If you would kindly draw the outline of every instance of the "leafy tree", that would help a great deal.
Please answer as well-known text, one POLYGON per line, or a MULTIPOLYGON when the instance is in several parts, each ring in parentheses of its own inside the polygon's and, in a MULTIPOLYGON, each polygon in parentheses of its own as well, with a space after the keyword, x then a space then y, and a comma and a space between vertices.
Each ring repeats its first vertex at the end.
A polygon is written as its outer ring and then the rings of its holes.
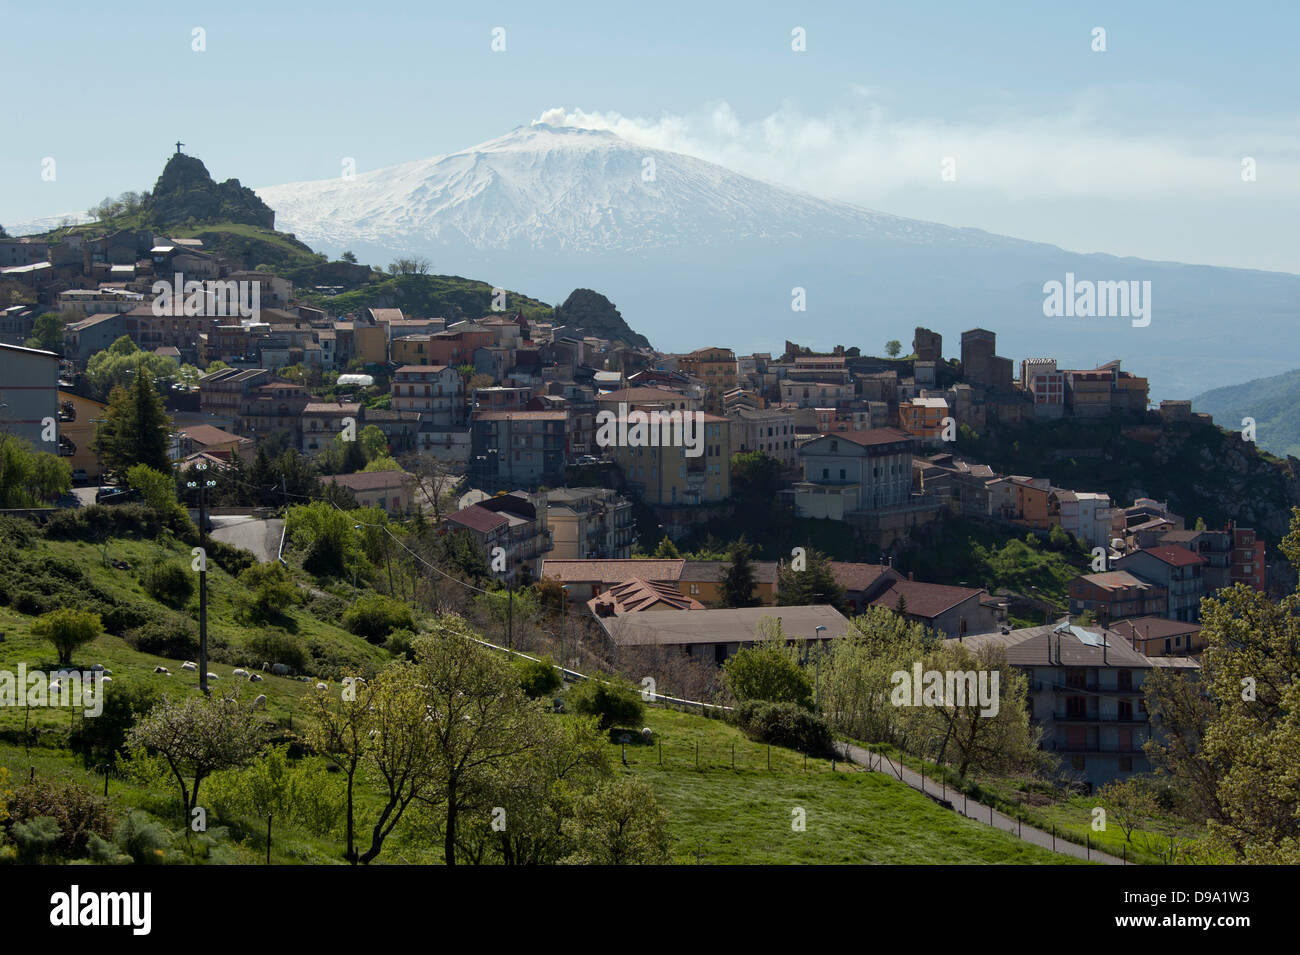
POLYGON ((323 474, 351 474, 360 471, 367 463, 366 452, 360 441, 346 441, 340 433, 329 442, 316 457, 316 464, 323 474))
POLYGON ((87 364, 86 377, 91 389, 97 397, 111 396, 114 389, 119 386, 127 387, 142 376, 161 391, 165 391, 179 376, 179 367, 175 359, 140 350, 128 336, 122 336, 108 348, 92 355, 87 364))
POLYGON ((764 502, 764 507, 769 506, 781 488, 781 473, 782 467, 780 461, 760 451, 733 454, 730 464, 733 497, 745 502, 764 502))
POLYGON ((1112 821, 1122 829, 1126 842, 1131 843, 1133 831, 1145 820, 1159 813, 1159 805, 1150 778, 1136 775, 1123 780, 1116 780, 1101 787, 1097 794, 1097 804, 1105 809, 1107 822, 1112 821))
POLYGON ((564 861, 570 864, 615 865, 660 865, 669 862, 669 839, 666 814, 659 804, 652 787, 644 781, 634 778, 622 778, 601 784, 594 792, 577 799, 572 817, 564 821, 562 831, 576 848, 564 861))
POLYGON ((364 427, 357 436, 357 441, 361 446, 367 461, 372 461, 377 458, 389 456, 389 448, 386 435, 378 426, 372 424, 364 427))
POLYGON ((362 470, 363 473, 386 471, 403 471, 401 465, 394 459, 386 455, 380 455, 371 459, 362 470))
POLYGON ((73 652, 94 640, 102 633, 102 623, 99 614, 83 610, 65 607, 42 614, 31 626, 32 634, 51 643, 57 652, 59 665, 71 665, 73 652))
POLYGON ((728 551, 730 563, 720 574, 720 594, 721 602, 724 607, 751 607, 760 605, 761 601, 755 593, 757 585, 754 567, 750 562, 751 548, 743 539, 731 545, 728 551))
POLYGON ((40 506, 47 501, 67 492, 71 487, 71 469, 66 460, 52 453, 35 450, 29 442, 5 432, 0 432, 0 508, 23 508, 40 506))
POLYGON ((445 629, 440 635, 421 637, 416 640, 416 665, 435 743, 432 773, 434 788, 423 800, 441 806, 443 812, 444 860, 450 866, 456 864, 457 827, 462 810, 473 805, 476 793, 495 766, 532 748, 540 742, 540 714, 523 693, 512 667, 505 660, 490 654, 454 629, 445 629))
POLYGON ((129 387, 114 387, 99 438, 105 470, 123 473, 139 463, 161 473, 169 473, 173 470, 168 455, 168 439, 169 421, 162 399, 151 383, 143 365, 129 387))
POLYGON ((62 353, 64 344, 64 320, 61 314, 56 312, 48 312, 38 315, 33 324, 32 335, 26 342, 27 347, 62 353))
POLYGON ((388 270, 391 275, 421 275, 428 274, 431 268, 431 263, 426 257, 400 257, 389 264, 388 270))
POLYGON ((357 257, 352 251, 344 251, 341 256, 341 261, 351 264, 356 264, 358 261, 357 257))
POLYGON ((144 464, 137 464, 128 468, 125 475, 128 486, 139 492, 145 505, 161 515, 169 515, 180 509, 177 499, 175 480, 171 472, 164 473, 144 464))
POLYGON ((891 340, 886 343, 886 353, 892 358, 896 358, 900 353, 902 349, 902 343, 898 340, 891 340))
POLYGON ((313 575, 343 577, 351 574, 354 560, 360 560, 360 543, 354 530, 352 518, 323 502, 314 502, 290 507, 286 516, 286 532, 294 549, 303 553, 303 568, 313 575))
POLYGON ((799 662, 799 652, 796 647, 788 646, 783 638, 758 641, 752 647, 741 649, 724 663, 722 670, 722 684, 737 701, 759 700, 773 702, 789 702, 811 709, 813 692, 812 681, 799 662))
POLYGON ((893 706, 890 701, 891 675, 898 670, 909 671, 915 661, 923 659, 932 644, 920 624, 910 623, 887 608, 870 606, 852 619, 849 630, 844 636, 833 641, 819 668, 817 694, 822 712, 834 728, 852 738, 899 745, 907 735, 909 710, 893 706))
POLYGON ((197 805, 201 782, 215 771, 244 765, 262 749, 267 737, 267 723, 252 705, 233 695, 198 695, 165 698, 128 733, 128 745, 160 755, 174 777, 187 818, 197 805))
MULTIPOLYGON (((1145 683, 1148 709, 1162 731, 1145 745, 1148 753, 1160 768, 1172 776, 1200 819, 1208 821, 1211 845, 1243 861, 1282 864, 1300 862, 1300 774, 1295 773, 1300 749, 1300 589, 1276 601, 1240 583, 1201 601, 1202 635, 1206 640, 1199 683, 1182 675, 1151 674, 1145 683)), ((1281 549, 1294 568, 1300 569, 1300 508, 1296 508, 1281 549)))

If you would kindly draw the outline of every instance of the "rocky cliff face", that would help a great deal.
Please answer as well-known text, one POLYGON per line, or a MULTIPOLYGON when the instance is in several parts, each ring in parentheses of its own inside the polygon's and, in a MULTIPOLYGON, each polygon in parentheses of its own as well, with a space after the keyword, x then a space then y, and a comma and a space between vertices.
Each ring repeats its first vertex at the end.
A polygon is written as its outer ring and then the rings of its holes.
POLYGON ((635 347, 650 348, 650 344, 647 338, 631 329, 612 302, 603 295, 589 289, 575 289, 556 311, 555 322, 579 329, 584 334, 622 342, 635 347))
POLYGON ((275 213, 251 190, 234 178, 219 184, 213 180, 202 161, 195 157, 177 153, 169 159, 145 205, 146 215, 153 224, 163 228, 183 224, 191 220, 216 222, 231 221, 270 229, 274 228, 275 213))

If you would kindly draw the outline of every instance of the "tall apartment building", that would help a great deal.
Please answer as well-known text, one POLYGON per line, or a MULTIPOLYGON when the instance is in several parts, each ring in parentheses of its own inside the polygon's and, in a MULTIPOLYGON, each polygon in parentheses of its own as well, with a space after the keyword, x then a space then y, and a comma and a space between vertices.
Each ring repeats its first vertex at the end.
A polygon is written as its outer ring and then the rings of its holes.
POLYGON ((464 381, 456 369, 443 365, 402 365, 393 373, 391 387, 391 406, 393 410, 418 412, 435 424, 451 425, 463 422, 464 396, 464 381))
POLYGON ((1142 747, 1151 736, 1151 725, 1144 705, 1143 684, 1153 665, 1147 657, 1131 648, 1129 639, 1111 630, 1060 624, 964 637, 962 643, 974 652, 987 646, 1001 648, 1009 664, 1024 672, 1029 681, 1030 716, 1043 730, 1041 746, 1060 757, 1065 768, 1094 787, 1150 768, 1142 747))
POLYGON ((625 559, 629 557, 635 534, 631 502, 611 489, 591 487, 549 489, 543 495, 553 546, 548 559, 625 559))

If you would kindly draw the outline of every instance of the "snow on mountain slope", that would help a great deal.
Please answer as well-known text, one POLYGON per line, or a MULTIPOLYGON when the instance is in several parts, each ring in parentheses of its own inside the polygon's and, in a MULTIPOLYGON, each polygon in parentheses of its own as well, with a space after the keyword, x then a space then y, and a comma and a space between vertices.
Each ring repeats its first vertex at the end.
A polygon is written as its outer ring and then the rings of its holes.
POLYGON ((255 191, 277 212, 277 225, 311 244, 368 243, 396 247, 406 245, 466 245, 477 250, 523 248, 602 253, 760 238, 783 239, 871 236, 933 242, 988 234, 919 222, 812 197, 733 173, 722 167, 685 155, 636 146, 610 132, 535 124, 466 150, 343 178, 266 187, 255 191))

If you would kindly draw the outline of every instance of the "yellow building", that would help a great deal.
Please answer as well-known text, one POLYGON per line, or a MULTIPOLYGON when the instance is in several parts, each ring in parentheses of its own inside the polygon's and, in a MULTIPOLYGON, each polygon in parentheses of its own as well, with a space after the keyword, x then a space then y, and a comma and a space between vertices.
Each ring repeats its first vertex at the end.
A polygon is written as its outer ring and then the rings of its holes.
POLYGON ((354 338, 356 357, 366 364, 385 364, 388 359, 388 350, 387 331, 383 325, 369 326, 357 324, 354 333, 354 338))
POLYGON ((96 430, 98 426, 91 422, 105 417, 107 404, 72 392, 60 389, 57 394, 61 412, 61 419, 59 423, 59 437, 65 446, 70 443, 73 449, 72 454, 65 458, 73 471, 83 470, 87 477, 97 480, 100 474, 95 450, 96 430))
MULTIPOLYGON (((721 603, 721 589, 720 578, 731 566, 729 561, 706 561, 686 560, 677 584, 682 594, 695 599, 706 605, 715 606, 721 603)), ((764 606, 775 606, 777 602, 777 561, 750 560, 750 564, 754 572, 755 584, 753 595, 764 606)))
POLYGON ((722 395, 738 386, 738 373, 736 357, 731 349, 715 347, 696 350, 678 359, 678 370, 703 381, 707 385, 706 408, 710 413, 722 413, 722 395))
POLYGON ((606 448, 622 471, 630 492, 650 504, 671 505, 707 504, 726 500, 730 495, 731 421, 724 417, 700 413, 702 436, 694 439, 694 448, 677 443, 669 443, 652 446, 613 443, 606 448), (698 447, 698 454, 687 454, 698 447))

